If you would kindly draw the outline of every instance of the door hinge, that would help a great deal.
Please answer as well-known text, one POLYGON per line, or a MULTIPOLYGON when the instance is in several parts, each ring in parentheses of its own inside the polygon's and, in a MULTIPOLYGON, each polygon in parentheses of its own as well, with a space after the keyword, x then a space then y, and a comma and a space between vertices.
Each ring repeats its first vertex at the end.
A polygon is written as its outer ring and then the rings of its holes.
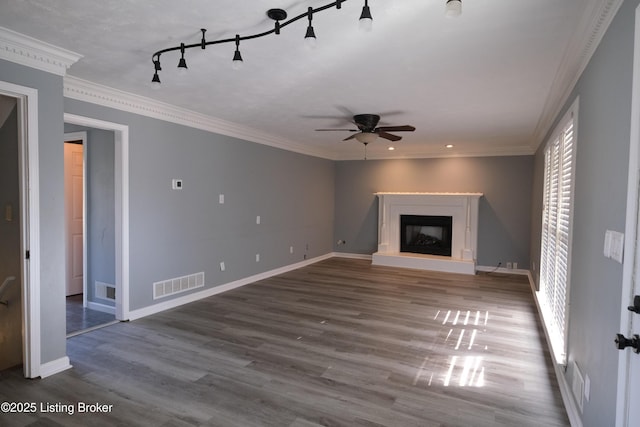
POLYGON ((30 251, 28 250, 26 250, 25 259, 29 260, 30 258, 30 251))

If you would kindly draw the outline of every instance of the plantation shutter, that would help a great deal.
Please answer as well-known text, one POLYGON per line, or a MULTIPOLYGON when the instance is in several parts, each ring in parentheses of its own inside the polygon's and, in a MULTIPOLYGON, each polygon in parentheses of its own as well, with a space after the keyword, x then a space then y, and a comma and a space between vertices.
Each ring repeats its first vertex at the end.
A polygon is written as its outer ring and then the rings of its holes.
POLYGON ((545 151, 545 159, 542 234, 541 242, 540 285, 539 297, 543 313, 543 317, 552 342, 552 347, 558 363, 565 363, 566 314, 568 303, 570 244, 572 213, 572 204, 575 146, 574 119, 571 114, 558 136, 551 140, 545 151))

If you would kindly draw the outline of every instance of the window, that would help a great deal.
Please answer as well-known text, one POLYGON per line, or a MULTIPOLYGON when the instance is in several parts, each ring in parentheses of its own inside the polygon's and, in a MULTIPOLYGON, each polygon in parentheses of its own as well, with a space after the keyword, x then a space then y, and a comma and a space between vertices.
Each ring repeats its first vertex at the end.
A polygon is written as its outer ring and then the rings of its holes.
POLYGON ((542 228, 540 270, 540 288, 538 295, 544 321, 546 325, 555 359, 560 364, 566 364, 566 339, 569 285, 569 271, 571 240, 574 163, 576 143, 577 101, 560 123, 557 130, 549 141, 544 152, 545 159, 542 228))

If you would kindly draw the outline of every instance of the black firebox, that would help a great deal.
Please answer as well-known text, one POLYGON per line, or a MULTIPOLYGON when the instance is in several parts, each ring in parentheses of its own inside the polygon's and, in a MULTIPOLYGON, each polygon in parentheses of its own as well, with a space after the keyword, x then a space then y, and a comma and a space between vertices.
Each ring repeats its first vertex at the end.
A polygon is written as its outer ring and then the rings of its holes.
POLYGON ((451 256, 452 234, 452 216, 411 215, 400 215, 400 248, 401 252, 405 252, 446 256, 451 256))

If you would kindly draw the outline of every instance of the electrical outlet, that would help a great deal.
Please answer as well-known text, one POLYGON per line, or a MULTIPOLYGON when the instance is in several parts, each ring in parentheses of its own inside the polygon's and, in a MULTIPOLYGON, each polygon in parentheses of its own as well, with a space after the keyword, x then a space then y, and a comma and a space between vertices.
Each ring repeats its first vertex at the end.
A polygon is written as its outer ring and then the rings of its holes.
POLYGON ((257 225, 261 224, 261 217, 258 215, 256 218, 256 223, 257 225))
POLYGON ((225 202, 225 198, 224 194, 219 194, 219 204, 224 204, 225 202))
POLYGON ((260 262, 260 254, 256 254, 255 258, 256 262, 260 262))
POLYGON ((221 271, 225 271, 225 264, 224 262, 220 262, 220 269, 221 271))
POLYGON ((294 247, 292 246, 290 246, 289 250, 290 254, 293 254, 294 252, 294 247))
POLYGON ((512 269, 513 268, 512 263, 513 262, 507 262, 506 264, 506 268, 508 269, 512 269))
POLYGON ((513 269, 517 269, 518 268, 518 264, 517 262, 513 262, 512 265, 513 269))

